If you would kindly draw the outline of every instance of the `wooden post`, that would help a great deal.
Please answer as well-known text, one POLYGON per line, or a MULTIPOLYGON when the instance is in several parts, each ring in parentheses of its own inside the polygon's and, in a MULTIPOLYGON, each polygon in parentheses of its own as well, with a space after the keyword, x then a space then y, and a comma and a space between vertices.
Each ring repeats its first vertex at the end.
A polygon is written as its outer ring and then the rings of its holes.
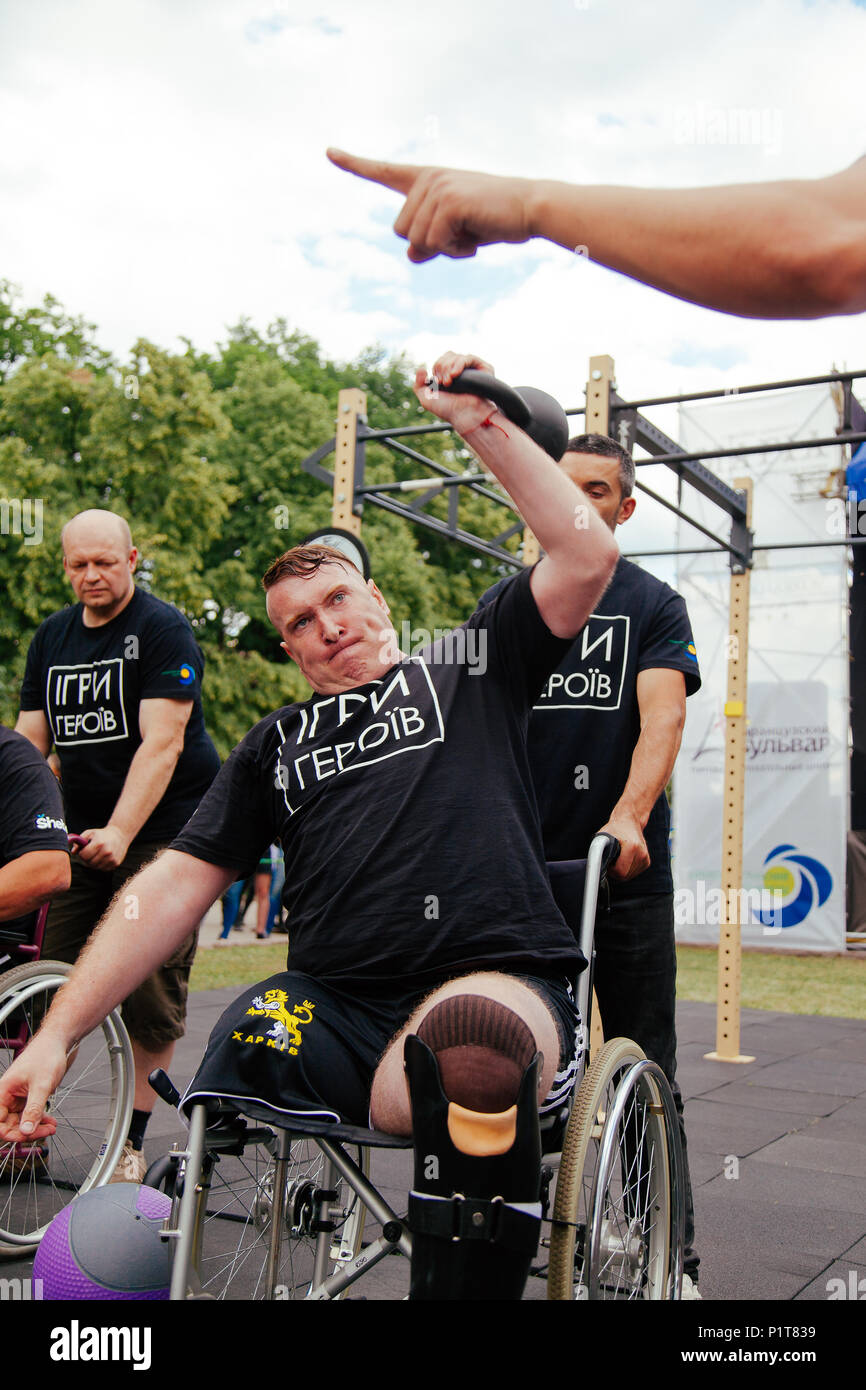
POLYGON ((358 537, 361 533, 361 518, 353 512, 354 493, 356 481, 357 426, 359 420, 366 421, 366 394, 355 387, 339 391, 335 455, 333 500, 332 505, 332 525, 348 530, 358 537))
POLYGON ((610 394, 614 381, 614 361, 608 354, 590 357, 589 374, 586 391, 585 433, 609 434, 610 414, 610 394))
POLYGON ((524 566, 528 568, 535 564, 540 558, 541 552, 539 543, 537 538, 534 534, 528 527, 524 527, 522 535, 522 561, 524 566))
MULTIPOLYGON (((741 1063, 753 1061, 754 1057, 740 1054, 741 934, 739 907, 743 900, 742 883, 749 611, 750 571, 734 569, 730 583, 730 613, 727 660, 727 697, 724 711, 726 717, 721 884, 723 906, 718 951, 718 981, 716 1050, 705 1055, 710 1059, 741 1063)), ((732 487, 747 494, 747 526, 751 526, 752 484, 750 479, 735 479, 732 487)))

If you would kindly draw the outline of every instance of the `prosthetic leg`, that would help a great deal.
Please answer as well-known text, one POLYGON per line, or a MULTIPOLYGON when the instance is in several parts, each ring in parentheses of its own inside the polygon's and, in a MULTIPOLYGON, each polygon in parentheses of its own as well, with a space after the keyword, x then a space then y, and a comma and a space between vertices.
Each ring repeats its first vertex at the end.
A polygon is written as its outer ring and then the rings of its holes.
POLYGON ((519 1300, 539 1241, 541 1157, 537 1086, 541 1059, 528 1026, 506 1006, 478 995, 461 995, 439 1003, 405 1042, 404 1057, 412 1108, 415 1157, 415 1183, 409 1199, 409 1223, 413 1239, 410 1300, 519 1300))

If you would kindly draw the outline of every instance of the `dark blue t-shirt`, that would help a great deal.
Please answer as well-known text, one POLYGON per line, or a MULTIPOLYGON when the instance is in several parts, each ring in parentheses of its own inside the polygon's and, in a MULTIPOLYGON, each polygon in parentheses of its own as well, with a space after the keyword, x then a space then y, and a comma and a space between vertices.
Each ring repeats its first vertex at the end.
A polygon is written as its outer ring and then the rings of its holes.
MULTIPOLYGON (((628 780, 632 755, 641 730, 636 685, 639 672, 663 668, 684 672, 687 696, 700 688, 699 669, 685 602, 670 586, 621 557, 609 587, 558 669, 550 676, 534 706, 530 725, 529 752, 548 860, 584 858, 592 837, 607 821, 628 780)), ((612 899, 672 890, 669 845, 670 815, 666 796, 662 791, 650 815, 644 833, 651 864, 642 874, 627 882, 610 880, 612 899)), ((487 592, 480 602, 486 602, 514 580, 506 579, 487 592)))
POLYGON ((93 628, 84 625, 82 604, 74 604, 50 616, 38 629, 29 647, 21 698, 22 711, 42 710, 47 718, 61 766, 63 793, 70 832, 108 823, 141 740, 139 721, 140 702, 149 699, 191 700, 193 705, 185 730, 184 747, 163 797, 138 833, 136 842, 149 843, 170 839, 186 821, 219 769, 219 756, 206 730, 200 705, 204 659, 188 620, 173 606, 137 588, 128 604, 113 620, 93 628))

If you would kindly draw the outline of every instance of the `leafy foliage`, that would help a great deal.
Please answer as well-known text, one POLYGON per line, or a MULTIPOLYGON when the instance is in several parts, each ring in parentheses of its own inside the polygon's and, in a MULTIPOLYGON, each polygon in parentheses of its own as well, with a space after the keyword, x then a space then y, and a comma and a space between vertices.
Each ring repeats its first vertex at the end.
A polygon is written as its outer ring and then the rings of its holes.
MULTIPOLYGON (((302 469, 304 458, 334 435, 338 391, 351 385, 366 391, 371 429, 429 422, 410 387, 414 373, 405 359, 389 359, 381 348, 369 348, 350 364, 325 359, 316 342, 279 319, 262 332, 243 319, 216 351, 171 354, 144 340, 135 343, 129 362, 120 366, 94 342, 94 326, 69 316, 50 295, 38 309, 19 308, 13 287, 0 281, 0 584, 7 599, 0 609, 0 720, 14 722, 27 647, 37 624, 71 598, 62 570, 60 532, 67 519, 87 507, 107 508, 127 517, 140 555, 137 582, 182 608, 193 624, 207 660, 204 694, 206 722, 223 756, 267 712, 310 693, 298 670, 287 663, 266 617, 260 577, 276 556, 331 519, 331 492, 302 469), (39 510, 39 533, 25 534, 23 504, 39 510)), ((432 631, 462 621, 502 567, 366 502, 362 533, 395 623, 432 631)), ((369 483, 419 476, 419 463, 375 443, 368 447, 366 473, 369 483)), ((495 535, 508 525, 511 515, 491 501, 474 495, 461 502, 461 525, 480 534, 495 535)), ((429 457, 464 471, 469 457, 449 433, 439 432, 408 441, 429 457)), ((428 510, 445 517, 448 498, 442 495, 428 510)))

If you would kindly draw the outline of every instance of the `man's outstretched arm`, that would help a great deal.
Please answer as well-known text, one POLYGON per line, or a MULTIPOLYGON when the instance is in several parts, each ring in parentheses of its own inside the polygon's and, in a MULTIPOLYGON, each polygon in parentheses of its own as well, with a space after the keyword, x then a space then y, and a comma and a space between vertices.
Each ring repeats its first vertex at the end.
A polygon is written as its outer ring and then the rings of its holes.
MULTIPOLYGON (((612 534, 575 484, 541 448, 491 403, 470 395, 453 395, 425 387, 425 373, 419 369, 414 386, 420 402, 440 418, 448 421, 501 483, 546 553, 532 571, 532 593, 544 623, 557 637, 572 637, 580 631, 608 584, 620 554, 612 534)), ((433 367, 434 380, 447 385, 468 366, 491 371, 490 365, 475 357, 447 352, 433 367)))
POLYGON ((38 1034, 0 1080, 0 1143, 53 1133, 57 1123, 44 1115, 45 1103, 65 1074, 68 1055, 75 1045, 164 961, 197 924, 207 909, 235 878, 235 871, 213 865, 169 848, 125 884, 80 958, 68 984, 59 992, 38 1034))
POLYGON ((406 197, 394 229, 409 242, 409 259, 420 262, 440 254, 465 258, 486 244, 544 238, 682 299, 744 317, 794 319, 866 312, 866 155, 842 172, 823 178, 684 190, 659 190, 604 186, 578 186, 556 181, 498 177, 479 173, 368 160, 333 150, 328 155, 338 167, 396 190, 406 197))

